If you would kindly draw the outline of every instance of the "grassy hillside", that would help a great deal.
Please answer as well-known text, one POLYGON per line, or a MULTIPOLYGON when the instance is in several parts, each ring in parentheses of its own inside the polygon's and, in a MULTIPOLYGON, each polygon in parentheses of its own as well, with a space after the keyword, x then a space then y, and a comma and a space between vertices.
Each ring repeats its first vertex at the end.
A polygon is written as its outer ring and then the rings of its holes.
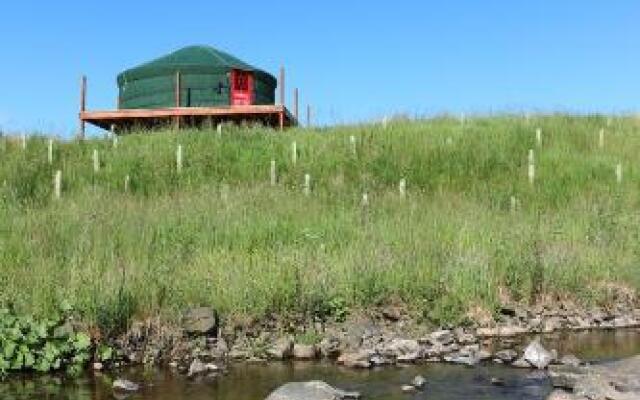
POLYGON ((471 119, 464 123, 448 118, 314 130, 290 130, 283 134, 264 129, 226 127, 220 138, 215 131, 169 132, 123 136, 115 148, 110 140, 91 140, 80 143, 54 143, 53 164, 48 163, 46 138, 31 138, 23 150, 21 141, 3 140, 0 157, 0 303, 13 303, 20 311, 42 314, 52 311, 61 300, 69 300, 90 321, 107 330, 122 318, 160 313, 169 317, 191 304, 210 304, 223 312, 260 316, 267 312, 303 311, 328 314, 338 307, 366 306, 394 296, 422 310, 425 317, 437 321, 458 321, 473 304, 492 310, 501 294, 528 303, 557 293, 589 304, 608 302, 608 284, 639 288, 640 232, 640 124, 632 118, 576 117, 560 115, 529 119, 507 116, 471 119), (55 170, 62 170, 62 199, 54 199, 52 182, 55 170), (531 186, 528 177, 528 149, 534 149, 535 181, 531 186), (270 186, 270 160, 276 160, 277 185, 270 186), (183 170, 176 171, 176 148, 182 146, 183 170), (92 155, 98 149, 100 170, 94 173, 92 155), (305 173, 310 175, 311 194, 304 194, 305 173), (406 197, 399 195, 399 180, 406 179, 406 197), (616 181, 616 164, 622 163, 622 183, 616 181), (297 143, 297 163, 292 160, 292 141, 297 143), (536 145, 536 129, 541 128, 542 146, 536 145), (599 144, 599 130, 604 128, 604 147, 599 144), (125 175, 130 185, 125 193, 125 175))

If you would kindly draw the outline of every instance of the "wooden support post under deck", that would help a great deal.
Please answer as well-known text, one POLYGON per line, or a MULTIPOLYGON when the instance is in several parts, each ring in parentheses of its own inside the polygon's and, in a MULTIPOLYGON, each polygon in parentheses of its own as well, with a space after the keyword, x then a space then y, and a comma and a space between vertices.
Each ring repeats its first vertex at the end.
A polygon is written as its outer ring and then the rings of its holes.
POLYGON ((306 124, 309 129, 311 126, 311 106, 309 105, 307 105, 306 120, 307 121, 306 124))
MULTIPOLYGON (((181 80, 180 71, 176 72, 175 83, 175 107, 179 109, 181 102, 181 80)), ((180 117, 176 115, 175 119, 175 123, 176 129, 180 129, 180 117)))
POLYGON ((299 116, 299 109, 298 88, 296 88, 295 87, 293 97, 294 95, 293 102, 294 102, 293 107, 293 108, 294 117, 297 125, 298 122, 299 116))
POLYGON ((279 90, 280 88, 280 105, 285 105, 285 70, 283 66, 280 69, 279 90))
MULTIPOLYGON (((86 93, 87 81, 86 76, 83 75, 81 78, 80 101, 80 112, 81 114, 86 111, 86 93)), ((84 139, 85 135, 85 122, 81 117, 79 120, 79 131, 78 135, 79 139, 84 139)))
POLYGON ((284 112, 282 111, 278 113, 279 123, 279 127, 280 131, 284 130, 284 112))

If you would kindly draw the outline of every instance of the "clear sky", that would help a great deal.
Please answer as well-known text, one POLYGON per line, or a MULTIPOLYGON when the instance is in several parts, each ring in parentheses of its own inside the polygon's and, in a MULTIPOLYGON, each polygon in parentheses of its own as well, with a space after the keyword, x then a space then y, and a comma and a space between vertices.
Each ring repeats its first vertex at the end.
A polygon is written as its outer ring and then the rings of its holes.
POLYGON ((368 120, 395 113, 422 115, 442 112, 467 113, 532 110, 537 111, 622 112, 636 111, 640 104, 640 0, 438 1, 222 1, 66 1, 4 0, 0 6, 0 127, 6 131, 40 131, 67 136, 76 130, 79 78, 84 72, 89 78, 88 107, 92 109, 115 108, 117 92, 115 77, 120 71, 190 44, 210 44, 277 75, 280 64, 286 65, 288 93, 294 85, 301 89, 301 102, 313 104, 320 122, 327 124, 368 120))

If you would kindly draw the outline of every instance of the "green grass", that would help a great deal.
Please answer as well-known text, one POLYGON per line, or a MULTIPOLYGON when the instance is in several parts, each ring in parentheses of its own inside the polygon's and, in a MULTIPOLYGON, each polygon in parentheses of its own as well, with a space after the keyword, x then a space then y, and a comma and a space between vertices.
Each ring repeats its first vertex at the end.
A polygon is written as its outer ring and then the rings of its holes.
POLYGON ((406 302, 435 322, 458 321, 473 304, 494 310, 501 292, 525 303, 558 294, 590 305, 610 301, 605 285, 615 284, 636 290, 640 284, 640 171, 637 166, 640 149, 640 123, 631 117, 613 118, 608 128, 604 116, 536 116, 529 121, 513 115, 468 119, 463 128, 457 120, 442 118, 419 121, 393 121, 386 129, 377 124, 314 130, 293 129, 284 133, 258 128, 226 128, 221 138, 213 131, 139 133, 121 138, 116 149, 110 141, 97 139, 78 143, 56 143, 53 166, 47 163, 47 140, 33 137, 24 151, 18 141, 4 140, 0 155, 0 303, 12 303, 25 313, 46 314, 65 298, 89 321, 109 329, 108 319, 161 314, 170 318, 189 305, 213 305, 225 315, 299 311, 324 315, 334 312, 334 303, 346 307, 374 305, 392 296, 406 302), (536 182, 532 187, 527 180, 527 154, 530 147, 536 150, 536 182), (62 200, 53 200, 52 179, 56 169, 63 170, 62 200), (176 145, 183 145, 184 170, 176 173, 176 145), (277 162, 278 185, 269 185, 270 160, 277 162), (312 195, 303 196, 304 174, 311 174, 312 195), (93 174, 92 150, 99 150, 101 170, 93 174), (399 179, 407 179, 407 198, 398 196, 399 179), (616 184, 615 165, 623 163, 623 183, 616 184), (297 141, 298 163, 291 163, 291 144, 297 141), (535 146, 535 128, 542 128, 542 148, 535 146), (598 130, 606 130, 605 148, 598 147, 598 130), (349 136, 356 136, 356 156, 351 152, 349 136), (520 206, 512 213, 510 196, 515 196, 520 206), (369 206, 360 204, 364 191, 369 195, 369 206), (130 175, 129 193, 124 191, 125 175, 130 175))

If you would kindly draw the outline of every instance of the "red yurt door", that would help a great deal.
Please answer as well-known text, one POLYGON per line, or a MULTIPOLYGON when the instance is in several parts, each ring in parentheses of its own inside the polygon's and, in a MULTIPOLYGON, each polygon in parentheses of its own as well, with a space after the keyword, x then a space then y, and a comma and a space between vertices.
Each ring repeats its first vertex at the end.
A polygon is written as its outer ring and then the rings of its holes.
POLYGON ((231 78, 230 105, 249 105, 253 104, 253 86, 254 88, 253 79, 253 73, 251 72, 239 70, 231 70, 231 78))

